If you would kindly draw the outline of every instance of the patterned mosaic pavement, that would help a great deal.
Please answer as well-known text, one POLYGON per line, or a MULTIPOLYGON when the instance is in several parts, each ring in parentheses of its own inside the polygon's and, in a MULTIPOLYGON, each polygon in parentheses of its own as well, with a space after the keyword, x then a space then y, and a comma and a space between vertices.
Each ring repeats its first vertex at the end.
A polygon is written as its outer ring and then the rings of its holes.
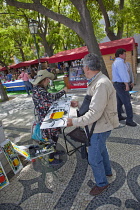
MULTIPOLYGON (((113 177, 108 178, 110 185, 107 191, 100 195, 95 197, 89 195, 90 190, 94 184, 94 178, 91 169, 86 160, 81 158, 81 155, 78 151, 71 156, 64 155, 60 158, 64 160, 61 165, 53 167, 48 166, 48 161, 47 157, 45 158, 46 162, 41 159, 37 159, 36 162, 30 163, 23 161, 24 167, 21 172, 16 175, 9 174, 10 180, 10 184, 0 191, 0 210, 42 210, 46 209, 51 210, 92 210, 96 209, 101 210, 122 210, 131 209, 140 210, 140 133, 140 126, 134 127, 125 126, 122 121, 120 128, 114 130, 107 142, 107 146, 109 151, 113 172, 113 177)), ((31 98, 27 98, 28 102, 21 110, 16 111, 20 106, 18 107, 10 114, 3 119, 3 125, 6 136, 19 145, 31 143, 30 134, 30 123, 33 119, 31 98)), ((61 133, 59 140, 58 149, 66 150, 63 137, 61 133)), ((134 118, 137 123, 140 124, 140 116, 135 114, 134 118)), ((72 149, 72 145, 68 144, 69 149, 72 149)), ((75 115, 73 109, 71 115, 75 115)))

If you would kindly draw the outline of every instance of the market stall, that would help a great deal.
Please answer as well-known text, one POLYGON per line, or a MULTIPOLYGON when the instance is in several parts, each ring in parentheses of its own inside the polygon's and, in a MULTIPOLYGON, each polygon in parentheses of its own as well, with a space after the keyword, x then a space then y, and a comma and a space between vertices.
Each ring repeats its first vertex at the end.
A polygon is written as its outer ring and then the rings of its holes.
MULTIPOLYGON (((71 64, 69 72, 69 78, 64 78, 64 82, 66 79, 66 84, 72 88, 81 88, 86 87, 86 81, 84 77, 83 78, 82 69, 81 60, 85 55, 89 53, 87 47, 85 46, 83 47, 77 48, 60 52, 56 54, 49 58, 48 62, 50 63, 54 63, 68 61, 74 61, 71 64), (78 71, 79 71, 82 76, 76 76, 78 75, 78 71)), ((115 53, 118 48, 123 48, 127 51, 126 53, 127 57, 126 61, 130 63, 132 67, 133 73, 136 80, 136 76, 137 72, 136 73, 137 65, 137 45, 135 42, 133 37, 129 37, 131 38, 127 38, 108 42, 102 43, 99 44, 100 50, 104 60, 110 79, 112 78, 112 64, 115 58, 115 53)))

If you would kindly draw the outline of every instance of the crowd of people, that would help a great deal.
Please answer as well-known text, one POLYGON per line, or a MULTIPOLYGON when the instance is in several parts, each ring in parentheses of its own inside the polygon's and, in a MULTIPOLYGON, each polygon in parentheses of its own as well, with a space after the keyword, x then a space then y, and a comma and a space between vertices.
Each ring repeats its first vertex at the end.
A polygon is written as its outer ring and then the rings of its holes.
MULTIPOLYGON (((24 68, 16 70, 16 72, 12 73, 12 71, 9 71, 9 73, 5 74, 5 72, 0 74, 0 78, 2 83, 4 83, 14 81, 19 79, 23 80, 25 87, 26 93, 27 91, 28 96, 30 96, 30 92, 32 92, 32 90, 33 86, 31 82, 32 82, 32 81, 35 77, 36 76, 38 71, 37 67, 33 67, 35 68, 24 68)), ((54 79, 57 79, 57 74, 61 72, 60 71, 57 67, 55 68, 50 68, 49 65, 43 69, 49 71, 47 72, 52 72, 54 75, 54 79)), ((50 84, 51 86, 51 82, 50 80, 50 84)))

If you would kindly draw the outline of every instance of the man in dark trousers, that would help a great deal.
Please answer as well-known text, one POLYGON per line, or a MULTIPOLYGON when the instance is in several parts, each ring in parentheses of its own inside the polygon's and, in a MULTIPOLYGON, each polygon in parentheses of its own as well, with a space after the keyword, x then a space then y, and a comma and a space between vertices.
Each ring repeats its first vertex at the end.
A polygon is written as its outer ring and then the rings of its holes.
MULTIPOLYGON (((85 56, 83 60, 83 68, 85 75, 88 80, 87 95, 91 96, 91 101, 89 107, 89 109, 83 116, 70 118, 67 119, 67 126, 84 126, 88 125, 89 131, 94 122, 96 123, 93 133, 90 139, 90 144, 88 148, 88 161, 92 169, 94 176, 96 184, 90 191, 90 195, 95 196, 100 194, 108 188, 109 184, 107 178, 108 177, 112 176, 112 172, 108 152, 106 146, 106 141, 110 134, 113 129, 119 126, 118 116, 117 113, 117 109, 116 92, 113 86, 111 81, 101 72, 101 68, 100 59, 96 54, 90 53, 85 56)), ((74 107, 80 106, 80 103, 77 101, 72 101, 71 104, 74 107)))
POLYGON ((121 48, 120 48, 116 50, 115 56, 116 58, 112 66, 112 80, 114 84, 114 88, 116 89, 117 99, 117 106, 119 121, 127 119, 126 120, 126 125, 131 126, 137 126, 137 125, 133 120, 133 114, 129 91, 130 89, 130 77, 125 64, 126 54, 126 50, 121 48), (126 106, 125 107, 127 117, 126 118, 122 116, 122 105, 126 106))

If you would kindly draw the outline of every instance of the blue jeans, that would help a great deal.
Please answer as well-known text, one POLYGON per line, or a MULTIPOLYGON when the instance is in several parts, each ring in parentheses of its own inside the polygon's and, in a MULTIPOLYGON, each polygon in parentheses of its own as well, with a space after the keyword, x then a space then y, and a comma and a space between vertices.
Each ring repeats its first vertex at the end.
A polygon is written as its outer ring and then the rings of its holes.
POLYGON ((30 95, 29 89, 30 90, 34 89, 33 88, 32 84, 28 81, 24 81, 25 87, 25 89, 28 95, 30 95))
POLYGON ((120 117, 122 112, 122 105, 124 104, 126 112, 127 117, 126 120, 126 121, 131 123, 133 120, 133 115, 132 106, 131 104, 129 91, 125 91, 125 84, 123 83, 115 83, 113 84, 115 89, 116 89, 117 103, 118 117, 120 117))
POLYGON ((109 157, 108 152, 106 146, 106 140, 109 136, 111 132, 112 131, 108 131, 106 132, 100 133, 96 133, 92 135, 90 141, 90 145, 88 148, 88 160, 93 172, 94 177, 96 182, 96 185, 100 187, 105 186, 109 183, 108 182, 106 176, 107 175, 112 174, 112 172, 109 157))

